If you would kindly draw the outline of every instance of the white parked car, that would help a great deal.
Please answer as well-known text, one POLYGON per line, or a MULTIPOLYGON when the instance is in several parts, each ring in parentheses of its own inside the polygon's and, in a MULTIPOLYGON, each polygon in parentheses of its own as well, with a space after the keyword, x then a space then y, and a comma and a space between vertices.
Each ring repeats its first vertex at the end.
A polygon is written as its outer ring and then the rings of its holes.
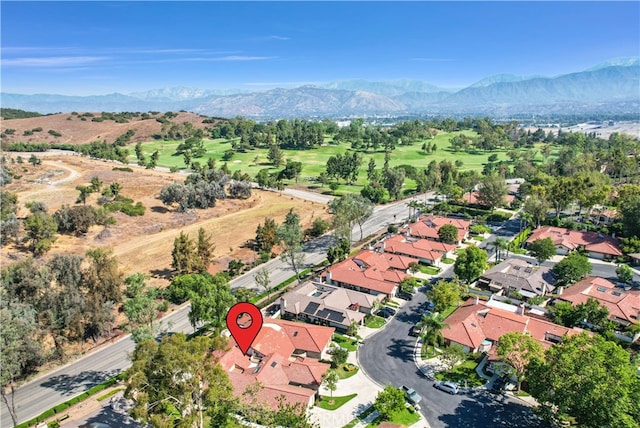
POLYGON ((459 388, 457 384, 453 382, 445 381, 438 381, 434 383, 434 387, 441 390, 449 393, 453 395, 457 394, 459 390, 459 388))

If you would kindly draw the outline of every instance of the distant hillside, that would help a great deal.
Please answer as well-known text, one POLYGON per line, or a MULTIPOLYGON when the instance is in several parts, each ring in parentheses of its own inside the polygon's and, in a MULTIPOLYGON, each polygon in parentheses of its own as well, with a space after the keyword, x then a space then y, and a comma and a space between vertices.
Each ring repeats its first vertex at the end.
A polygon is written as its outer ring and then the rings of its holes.
MULTIPOLYGON (((31 143, 72 144, 76 145, 105 140, 110 143, 129 131, 135 131, 130 140, 132 142, 154 140, 154 134, 161 134, 163 124, 156 119, 162 118, 164 114, 149 115, 146 120, 141 115, 127 119, 123 124, 112 120, 93 121, 93 119, 101 120, 101 113, 86 113, 70 114, 66 113, 18 119, 3 120, 0 127, 3 143, 14 143, 18 142, 31 143), (55 134, 49 133, 50 129, 55 134), (6 132, 13 129, 11 133, 6 132)), ((181 112, 169 120, 175 123, 191 122, 194 126, 204 129, 213 125, 203 123, 204 118, 193 113, 181 112)))
POLYGON ((42 115, 36 112, 31 112, 17 109, 7 108, 0 108, 0 117, 3 119, 11 119, 22 118, 37 117, 42 115))
POLYGON ((211 116, 230 117, 239 115, 261 119, 303 117, 322 117, 417 114, 510 116, 514 114, 533 115, 562 113, 577 114, 637 114, 640 101, 640 61, 626 58, 598 65, 589 70, 555 77, 540 77, 526 78, 507 74, 487 77, 466 88, 454 92, 417 80, 371 81, 357 80, 339 81, 320 86, 305 86, 289 89, 276 89, 246 93, 225 94, 227 90, 203 90, 195 88, 166 88, 126 95, 120 94, 80 97, 56 95, 41 95, 0 94, 2 105, 10 108, 47 113, 81 111, 129 112, 136 111, 173 111, 184 110, 211 116))

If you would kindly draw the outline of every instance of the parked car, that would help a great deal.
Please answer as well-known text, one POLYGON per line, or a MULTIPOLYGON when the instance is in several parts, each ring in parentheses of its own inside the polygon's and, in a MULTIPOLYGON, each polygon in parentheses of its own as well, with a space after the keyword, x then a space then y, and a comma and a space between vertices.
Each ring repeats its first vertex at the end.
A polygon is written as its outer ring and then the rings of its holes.
POLYGON ((421 332, 421 328, 416 325, 411 328, 410 333, 411 336, 417 337, 419 336, 421 332))
POLYGON ((441 390, 449 393, 453 395, 457 394, 459 390, 459 388, 457 384, 453 382, 445 381, 438 381, 434 383, 434 387, 441 390))
POLYGON ((379 316, 386 319, 391 317, 393 315, 387 311, 381 309, 376 312, 375 311, 375 315, 379 316))
POLYGON ((509 378, 506 376, 502 376, 502 377, 495 379, 490 390, 492 393, 496 394, 500 394, 504 392, 509 381, 509 378))
POLYGON ((420 410, 419 403, 421 402, 422 398, 415 390, 406 386, 402 385, 401 390, 403 391, 408 402, 412 404, 416 410, 420 410))
POLYGON ((435 303, 431 301, 428 301, 427 304, 427 310, 431 311, 432 310, 435 308, 435 303))
POLYGON ((390 307, 386 306, 385 306, 381 309, 388 312, 392 315, 394 315, 398 312, 396 310, 390 307))

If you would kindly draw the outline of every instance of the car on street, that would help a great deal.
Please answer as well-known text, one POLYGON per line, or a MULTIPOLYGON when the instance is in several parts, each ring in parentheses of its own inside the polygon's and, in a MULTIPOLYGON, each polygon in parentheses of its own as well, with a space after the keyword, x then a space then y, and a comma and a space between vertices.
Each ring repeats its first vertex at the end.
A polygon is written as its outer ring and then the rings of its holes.
POLYGON ((408 301, 412 300, 413 296, 413 294, 402 292, 398 292, 396 295, 397 298, 408 301))
POLYGON ((491 392, 495 394, 501 394, 504 392, 509 381, 509 379, 507 376, 503 376, 496 379, 495 379, 491 387, 490 392, 491 392))
POLYGON ((420 334, 422 330, 421 328, 416 325, 417 326, 413 326, 410 331, 410 336, 418 337, 420 334))
POLYGON ((421 402, 422 398, 415 390, 404 385, 403 386, 402 384, 401 389, 403 391, 408 402, 412 404, 416 410, 420 410, 419 403, 421 402))
POLYGON ((376 315, 380 316, 386 319, 387 318, 391 317, 396 314, 396 310, 387 306, 383 306, 383 307, 379 309, 376 315))
POLYGON ((447 392, 453 395, 457 394, 459 392, 459 388, 457 384, 453 382, 447 381, 438 381, 434 383, 434 387, 445 392, 447 392))

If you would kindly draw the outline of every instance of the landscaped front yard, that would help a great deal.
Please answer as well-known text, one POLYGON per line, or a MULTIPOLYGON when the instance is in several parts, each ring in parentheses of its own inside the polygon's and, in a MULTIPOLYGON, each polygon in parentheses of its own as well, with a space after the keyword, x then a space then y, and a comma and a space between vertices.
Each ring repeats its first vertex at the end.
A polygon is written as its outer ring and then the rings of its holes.
POLYGON ((323 396, 318 400, 316 401, 315 405, 323 409, 328 410, 335 410, 358 395, 354 393, 346 396, 335 397, 331 398, 332 397, 323 396))
POLYGON ((346 379, 351 377, 355 375, 359 370, 359 368, 353 364, 349 363, 345 363, 337 367, 335 370, 337 374, 340 379, 346 379))
MULTIPOLYGON (((388 422, 408 427, 414 424, 420 420, 419 414, 412 408, 407 407, 400 411, 392 414, 388 422)), ((380 416, 366 426, 366 428, 370 428, 377 427, 381 423, 385 421, 380 416)))
POLYGON ((345 348, 349 351, 355 351, 357 348, 357 342, 355 339, 336 333, 334 333, 333 338, 333 342, 337 343, 340 347, 344 347, 345 348))
POLYGON ((477 387, 483 385, 486 381, 476 373, 475 369, 479 363, 474 360, 465 360, 463 363, 455 367, 451 371, 435 373, 435 377, 439 380, 443 380, 455 382, 462 386, 465 386, 465 380, 467 387, 477 387))
POLYGON ((365 318, 365 326, 369 328, 373 328, 375 329, 380 328, 385 325, 386 321, 381 317, 374 315, 367 315, 365 318))

